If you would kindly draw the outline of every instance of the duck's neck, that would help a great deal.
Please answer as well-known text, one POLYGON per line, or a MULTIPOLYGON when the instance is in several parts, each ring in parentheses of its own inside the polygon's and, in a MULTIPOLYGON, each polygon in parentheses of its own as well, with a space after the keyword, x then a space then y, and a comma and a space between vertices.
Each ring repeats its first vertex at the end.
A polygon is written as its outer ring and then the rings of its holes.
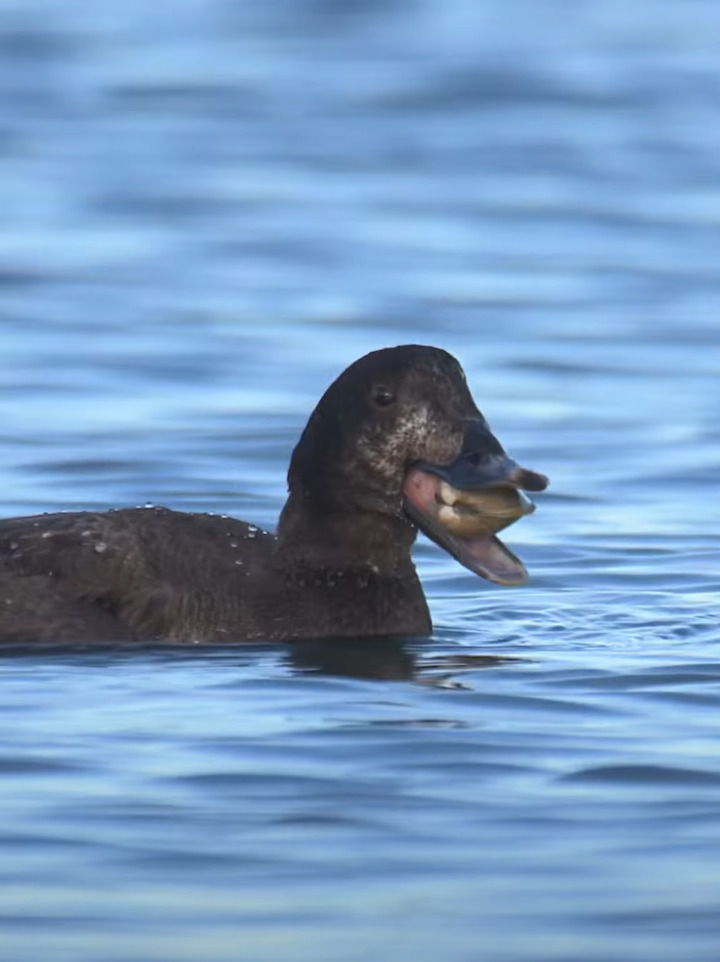
POLYGON ((415 573, 411 558, 411 548, 416 536, 416 530, 402 518, 374 512, 353 512, 324 511, 291 494, 280 516, 277 533, 277 551, 285 564, 317 570, 368 570, 378 574, 396 577, 415 573))
POLYGON ((407 521, 384 514, 358 511, 347 513, 309 508, 307 500, 296 502, 291 495, 280 517, 274 560, 282 580, 285 600, 291 599, 294 620, 282 633, 285 638, 329 636, 341 637, 375 635, 425 635, 431 631, 430 614, 411 557, 411 547, 417 532, 407 521))

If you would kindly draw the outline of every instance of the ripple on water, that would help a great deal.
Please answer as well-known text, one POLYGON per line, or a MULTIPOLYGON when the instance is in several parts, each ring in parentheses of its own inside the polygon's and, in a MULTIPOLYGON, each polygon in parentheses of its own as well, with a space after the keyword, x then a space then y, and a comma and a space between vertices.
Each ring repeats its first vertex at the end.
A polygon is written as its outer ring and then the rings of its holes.
POLYGON ((695 789, 705 787, 717 789, 720 784, 720 772, 658 765, 608 765, 584 769, 564 776, 566 781, 589 783, 599 782, 605 784, 632 787, 638 786, 652 789, 661 788, 678 789, 683 792, 690 788, 695 789))

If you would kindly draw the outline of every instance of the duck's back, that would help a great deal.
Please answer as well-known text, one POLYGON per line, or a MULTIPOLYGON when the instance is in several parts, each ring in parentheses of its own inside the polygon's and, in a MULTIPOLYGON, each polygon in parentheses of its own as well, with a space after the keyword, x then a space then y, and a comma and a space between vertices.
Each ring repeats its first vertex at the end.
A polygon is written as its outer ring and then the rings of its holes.
POLYGON ((182 642, 212 636, 215 624, 221 641, 224 625, 243 632, 246 583, 264 569, 273 553, 274 537, 259 528, 225 516, 178 513, 161 507, 96 513, 88 512, 45 515, 0 521, 0 641, 90 641, 174 638, 182 642))

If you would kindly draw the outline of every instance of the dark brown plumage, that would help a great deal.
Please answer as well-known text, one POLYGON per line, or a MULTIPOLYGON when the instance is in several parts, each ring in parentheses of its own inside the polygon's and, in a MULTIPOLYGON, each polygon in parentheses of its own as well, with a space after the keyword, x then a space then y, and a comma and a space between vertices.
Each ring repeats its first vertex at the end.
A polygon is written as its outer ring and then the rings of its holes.
MULTIPOLYGON (((500 482, 513 487, 543 488, 544 478, 521 470, 505 456, 474 404, 458 362, 444 351, 431 347, 406 346, 374 352, 351 365, 328 389, 313 413, 294 452, 289 469, 289 495, 275 535, 231 518, 157 508, 54 514, 0 521, 0 642, 151 640, 229 642, 369 635, 421 635, 432 630, 428 608, 410 555, 419 525, 470 568, 493 579, 480 555, 487 552, 448 534, 430 518, 433 486, 459 472, 463 488, 500 482), (411 503, 405 486, 411 467, 426 487, 428 502, 411 503)), ((503 547, 505 564, 520 565, 503 547)))

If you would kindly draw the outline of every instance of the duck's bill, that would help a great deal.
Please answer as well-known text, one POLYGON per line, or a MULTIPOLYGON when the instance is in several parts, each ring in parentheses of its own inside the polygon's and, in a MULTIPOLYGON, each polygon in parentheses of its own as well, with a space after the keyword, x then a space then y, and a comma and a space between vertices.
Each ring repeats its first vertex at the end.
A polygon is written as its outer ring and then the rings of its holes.
POLYGON ((534 505, 522 490, 542 491, 549 482, 544 476, 520 467, 505 455, 496 440, 497 449, 489 453, 465 451, 449 466, 418 464, 410 469, 404 481, 405 510, 418 528, 469 570, 495 583, 511 586, 523 584, 528 576, 526 568, 517 556, 501 542, 496 533, 534 510, 534 505))

